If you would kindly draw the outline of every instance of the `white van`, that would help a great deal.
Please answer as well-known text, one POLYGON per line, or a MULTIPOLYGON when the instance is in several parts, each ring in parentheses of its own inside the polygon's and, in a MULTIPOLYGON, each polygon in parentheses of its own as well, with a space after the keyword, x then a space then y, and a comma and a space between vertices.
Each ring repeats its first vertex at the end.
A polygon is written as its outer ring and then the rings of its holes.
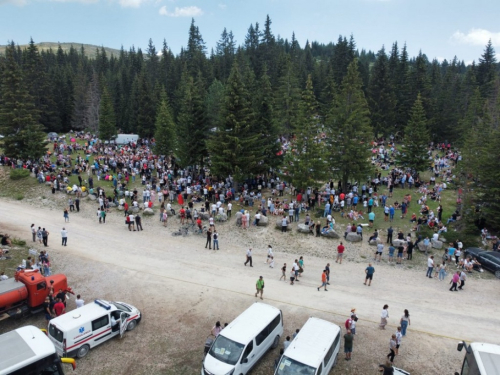
POLYGON ((213 343, 204 360, 201 375, 246 375, 250 370, 268 350, 270 348, 276 348, 279 344, 280 338, 283 333, 283 319, 282 312, 278 309, 274 307, 263 303, 257 302, 252 305, 221 331, 213 343))
POLYGON ((337 362, 337 358, 340 348, 340 342, 341 330, 339 326, 328 321, 317 318, 311 317, 304 325, 285 351, 275 371, 275 375, 327 375, 337 362))
POLYGON ((102 300, 95 300, 95 301, 50 320, 48 329, 49 337, 54 344, 59 355, 69 357, 76 357, 81 358, 85 356, 90 349, 118 335, 122 336, 126 330, 133 330, 141 319, 141 314, 138 309, 128 304, 121 302, 110 302, 102 300))

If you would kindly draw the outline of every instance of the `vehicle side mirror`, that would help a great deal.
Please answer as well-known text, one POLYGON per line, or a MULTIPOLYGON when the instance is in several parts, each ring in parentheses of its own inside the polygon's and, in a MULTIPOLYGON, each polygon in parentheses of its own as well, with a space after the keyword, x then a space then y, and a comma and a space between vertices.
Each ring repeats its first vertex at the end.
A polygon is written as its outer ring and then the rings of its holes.
POLYGON ((457 350, 460 351, 462 351, 464 344, 463 342, 459 342, 457 346, 457 350))
POLYGON ((242 360, 242 363, 248 363, 248 358, 246 358, 242 360))

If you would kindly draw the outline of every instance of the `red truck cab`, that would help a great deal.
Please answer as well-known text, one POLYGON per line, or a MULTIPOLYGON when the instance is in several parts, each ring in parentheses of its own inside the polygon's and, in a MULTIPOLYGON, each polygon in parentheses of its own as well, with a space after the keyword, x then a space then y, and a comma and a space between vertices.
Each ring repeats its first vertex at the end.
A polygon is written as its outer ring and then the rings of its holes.
POLYGON ((67 284, 67 279, 65 275, 61 274, 57 274, 45 277, 37 270, 21 270, 16 273, 14 278, 5 280, 0 283, 0 320, 15 316, 22 316, 26 315, 30 312, 35 313, 42 310, 42 305, 52 289, 56 295, 61 288, 65 292, 73 293, 67 284))

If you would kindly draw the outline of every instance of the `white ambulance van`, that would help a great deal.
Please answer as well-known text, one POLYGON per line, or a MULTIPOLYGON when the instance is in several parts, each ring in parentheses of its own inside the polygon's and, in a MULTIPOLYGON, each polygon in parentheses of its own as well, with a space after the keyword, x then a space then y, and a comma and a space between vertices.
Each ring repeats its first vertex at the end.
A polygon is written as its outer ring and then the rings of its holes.
POLYGON ((201 375, 246 375, 251 369, 270 348, 276 348, 279 344, 280 338, 283 334, 283 316, 280 310, 272 306, 259 302, 253 304, 226 327, 222 330, 213 343, 205 358, 202 366, 201 375))
POLYGON ((296 337, 292 341, 282 356, 274 375, 293 375, 297 374, 312 375, 325 375, 329 374, 331 369, 335 366, 340 348, 341 330, 339 326, 328 321, 317 318, 311 317, 300 330, 296 337))
POLYGON ((95 301, 50 320, 48 328, 49 337, 54 344, 59 355, 67 357, 75 357, 82 358, 88 353, 90 349, 118 335, 123 336, 126 330, 130 331, 134 329, 141 319, 141 314, 138 309, 128 304, 121 302, 110 302, 102 300, 95 300, 95 301))

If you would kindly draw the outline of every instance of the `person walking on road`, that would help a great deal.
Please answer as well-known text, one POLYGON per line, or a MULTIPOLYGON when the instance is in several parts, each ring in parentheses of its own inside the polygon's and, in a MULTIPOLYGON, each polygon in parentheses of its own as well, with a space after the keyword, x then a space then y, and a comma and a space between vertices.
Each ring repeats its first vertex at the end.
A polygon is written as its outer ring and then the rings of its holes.
POLYGON ((257 297, 260 292, 260 298, 262 301, 263 297, 264 281, 262 276, 260 276, 256 283, 256 290, 255 297, 257 297))
POLYGON ((64 208, 63 215, 65 222, 69 222, 69 217, 68 208, 64 208))
MULTIPOLYGON (((135 217, 136 228, 138 232, 139 230, 141 231, 143 230, 141 217, 140 216, 138 213, 135 217)), ((103 219, 105 224, 105 216, 103 219)))
POLYGON ((427 262, 427 266, 428 266, 427 270, 426 277, 433 278, 432 274, 434 266, 434 256, 432 255, 428 258, 427 262))
POLYGON ((385 304, 381 313, 381 321, 378 328, 386 330, 385 329, 386 324, 387 326, 387 319, 389 316, 388 310, 389 306, 386 304, 385 304))
POLYGON ((344 344, 345 360, 351 360, 351 356, 353 347, 354 336, 351 331, 349 328, 344 336, 344 344))
POLYGON ((62 246, 67 246, 67 232, 64 227, 63 227, 61 231, 62 241, 62 246))
POLYGON ((219 236, 216 230, 214 230, 213 237, 213 244, 214 250, 219 250, 219 236))
POLYGON ((390 352, 387 356, 387 357, 392 365, 396 354, 395 353, 396 347, 397 345, 396 336, 394 333, 391 337, 389 344, 390 348, 390 352))
POLYGON ((252 250, 253 249, 249 248, 246 253, 246 262, 245 260, 244 264, 246 267, 247 263, 250 263, 250 267, 253 267, 252 260, 252 250))
POLYGON ((410 315, 407 309, 404 310, 404 315, 402 316, 400 321, 401 327, 401 332, 403 337, 406 336, 407 327, 410 325, 410 315))
POLYGON ((324 291, 329 291, 325 288, 327 288, 327 281, 326 270, 323 270, 322 277, 321 275, 322 284, 316 289, 319 291, 321 287, 324 287, 324 291))
POLYGON ((459 290, 463 290, 464 285, 467 278, 466 274, 464 270, 463 269, 460 273, 459 278, 460 282, 460 286, 458 288, 459 290))
POLYGON ((48 247, 48 237, 49 233, 44 227, 42 230, 42 241, 44 246, 47 247, 48 247))
POLYGON ((286 278, 286 268, 287 266, 285 262, 282 268, 281 267, 282 272, 282 276, 280 278, 280 282, 281 280, 282 278, 285 282, 287 281, 286 278))
POLYGON ((370 262, 368 266, 365 270, 365 273, 366 275, 364 284, 365 286, 368 280, 368 286, 371 286, 372 279, 374 274, 375 270, 371 263, 370 262))
POLYGON ((32 238, 33 242, 36 242, 37 231, 35 225, 36 224, 32 224, 30 230, 31 228, 32 238))
POLYGON ((457 271, 455 274, 454 273, 450 282, 450 284, 452 284, 451 288, 448 290, 453 291, 458 291, 457 289, 457 285, 460 278, 460 271, 457 271))
POLYGON ((327 281, 327 285, 330 285, 329 280, 330 282, 330 263, 326 263, 328 264, 325 266, 327 281))
POLYGON ((206 249, 208 245, 210 250, 211 249, 212 233, 211 229, 210 227, 207 231, 207 239, 205 247, 206 249))

